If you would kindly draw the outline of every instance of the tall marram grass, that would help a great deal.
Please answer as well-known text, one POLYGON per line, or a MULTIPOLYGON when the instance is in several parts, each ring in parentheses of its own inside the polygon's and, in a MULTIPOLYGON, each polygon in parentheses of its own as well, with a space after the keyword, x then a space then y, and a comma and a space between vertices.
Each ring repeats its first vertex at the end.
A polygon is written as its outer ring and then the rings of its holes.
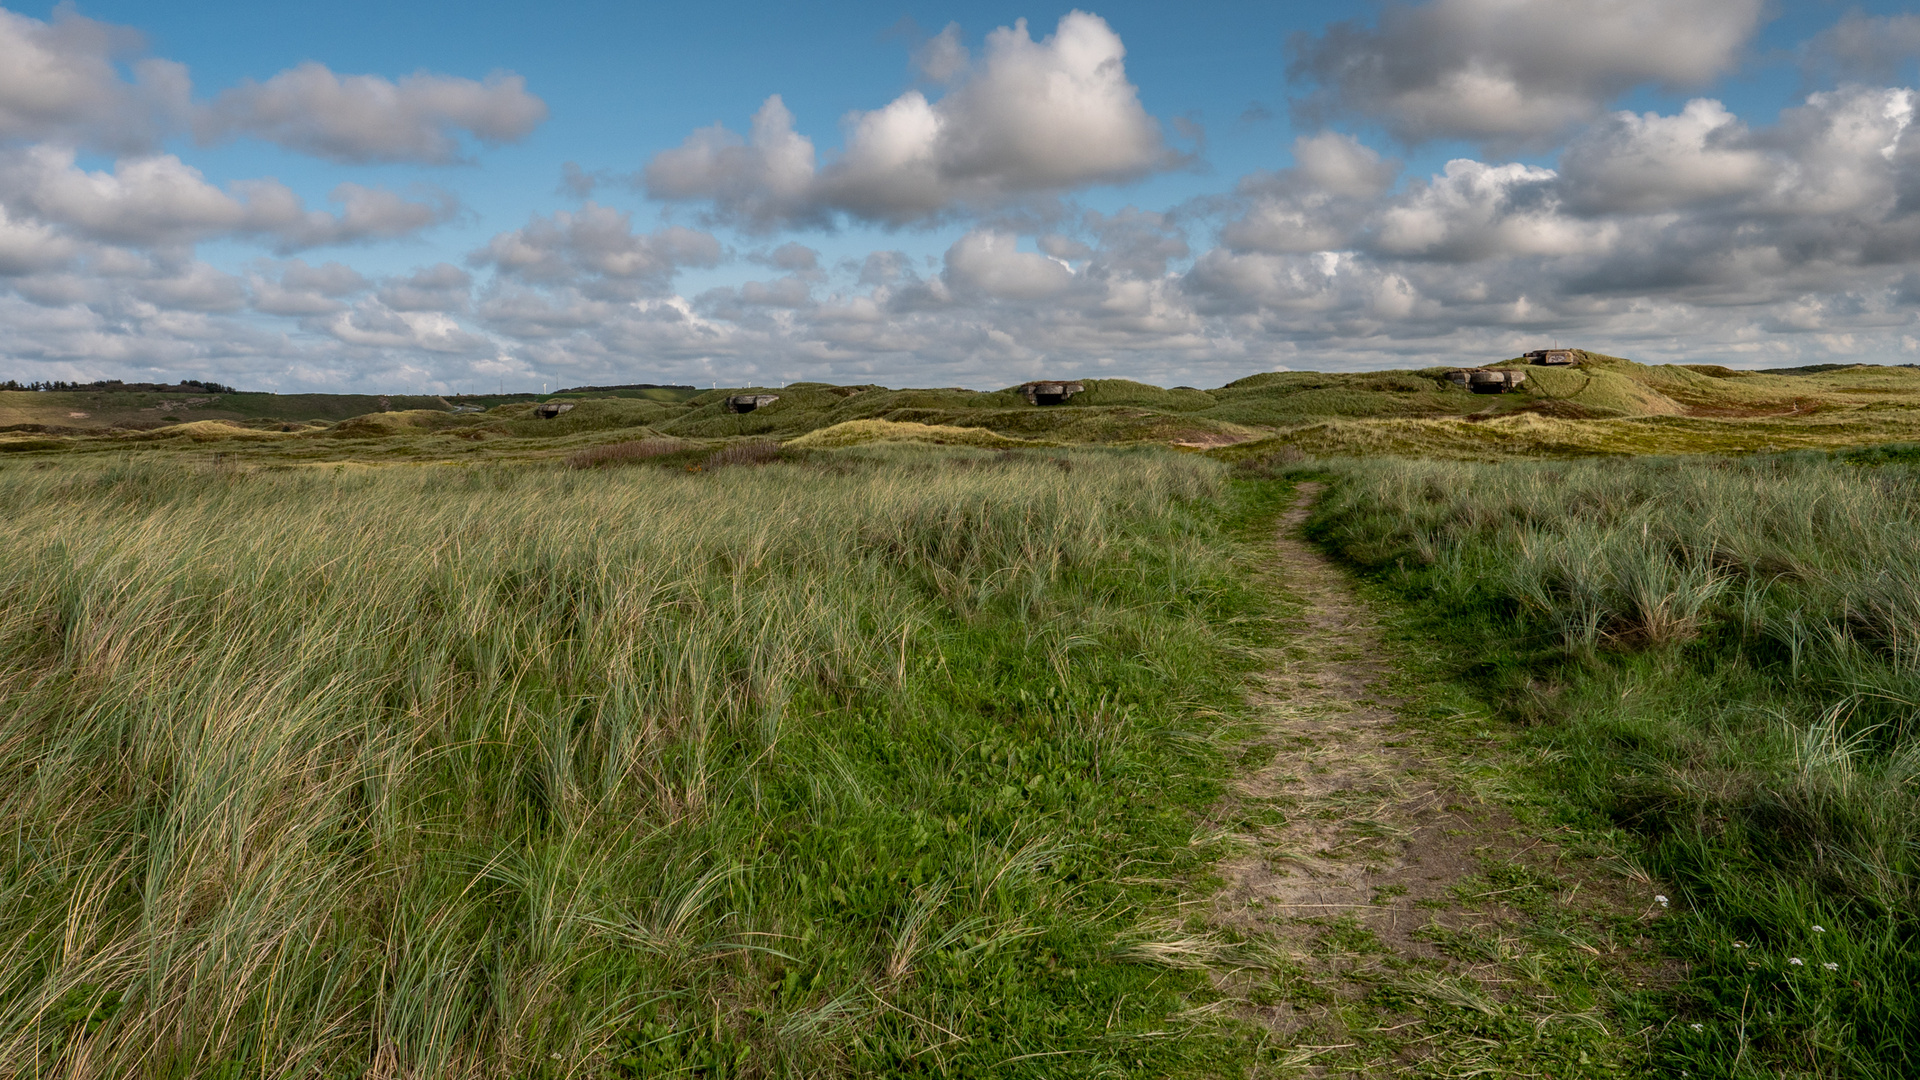
POLYGON ((1657 459, 1475 465, 1395 461, 1348 463, 1318 517, 1318 534, 1447 621, 1466 661, 1526 721, 1570 806, 1603 815, 1646 836, 1653 868, 1680 886, 1686 945, 1698 967, 1689 988, 1699 1018, 1665 1032, 1671 1050, 1694 1075, 1920 1076, 1920 717, 1920 472, 1899 463, 1873 469, 1815 454, 1746 459, 1657 459))
POLYGON ((1188 837, 1173 804, 1206 796, 1212 719, 1195 710, 1221 683, 1226 562, 1188 505, 1217 488, 1211 463, 1153 455, 1000 458, 903 454, 714 472, 410 469, 346 472, 200 471, 159 462, 89 470, 0 471, 0 1013, 0 1075, 95 1077, 840 1075, 935 1067, 987 1074, 1050 1029, 1085 1062, 1135 1061, 1166 1039, 1097 1040, 1100 1025, 1167 1009, 1165 984, 1108 956, 1145 893, 1115 881, 1128 858, 1177 865, 1188 837))

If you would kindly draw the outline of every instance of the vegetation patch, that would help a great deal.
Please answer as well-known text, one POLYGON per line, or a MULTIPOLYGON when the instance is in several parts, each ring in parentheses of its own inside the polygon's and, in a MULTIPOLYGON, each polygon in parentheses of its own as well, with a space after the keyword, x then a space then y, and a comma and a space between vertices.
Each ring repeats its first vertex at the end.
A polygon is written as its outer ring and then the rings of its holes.
POLYGON ((1257 597, 1248 592, 1216 513, 1221 466, 1163 452, 989 453, 880 446, 752 468, 581 471, 538 466, 256 469, 136 461, 0 468, 0 767, 0 867, 0 1072, 17 1076, 975 1076, 1236 1075, 1252 1057, 1248 1039, 1205 1009, 1214 991, 1163 917, 1184 878, 1205 873, 1219 846, 1194 821, 1218 796, 1257 597))
POLYGON ((1910 525, 1920 511, 1920 474, 1897 454, 1855 459, 1803 455, 1482 465, 1407 461, 1343 462, 1316 526, 1318 536, 1397 595, 1418 603, 1440 639, 1452 642, 1455 670, 1524 727, 1515 750, 1534 759, 1536 783, 1564 823, 1637 835, 1649 884, 1660 880, 1661 941, 1692 970, 1654 1048, 1667 1074, 1886 1077, 1920 1073, 1913 1035, 1920 1009, 1912 988, 1920 979, 1920 811, 1914 718, 1920 711, 1920 555, 1910 525))

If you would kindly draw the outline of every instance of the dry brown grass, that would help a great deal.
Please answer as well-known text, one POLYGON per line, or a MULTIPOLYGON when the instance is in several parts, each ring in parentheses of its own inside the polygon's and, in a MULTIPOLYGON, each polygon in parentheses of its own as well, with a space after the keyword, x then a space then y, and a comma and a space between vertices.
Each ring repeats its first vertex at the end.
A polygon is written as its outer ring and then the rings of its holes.
POLYGON ((685 450, 688 445, 680 440, 668 438, 650 438, 587 448, 570 455, 565 459, 568 467, 578 469, 592 468, 625 464, 655 459, 685 450))
POLYGON ((709 470, 730 466, 743 466, 764 465, 780 459, 780 444, 772 440, 750 440, 730 444, 709 455, 702 466, 709 470))

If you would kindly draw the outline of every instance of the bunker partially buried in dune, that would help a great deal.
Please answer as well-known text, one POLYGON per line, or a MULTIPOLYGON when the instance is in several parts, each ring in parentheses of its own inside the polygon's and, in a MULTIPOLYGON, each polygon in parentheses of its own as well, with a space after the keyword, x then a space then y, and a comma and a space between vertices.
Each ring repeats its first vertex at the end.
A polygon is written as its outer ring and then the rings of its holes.
POLYGON ((1030 404, 1040 406, 1061 404, 1076 394, 1085 390, 1084 383, 1071 381, 1035 381, 1023 384, 1019 389, 1030 404))
POLYGON ((1517 388, 1526 381, 1526 373, 1510 369, 1460 369, 1448 373, 1449 380, 1475 393, 1484 394, 1505 393, 1517 388))

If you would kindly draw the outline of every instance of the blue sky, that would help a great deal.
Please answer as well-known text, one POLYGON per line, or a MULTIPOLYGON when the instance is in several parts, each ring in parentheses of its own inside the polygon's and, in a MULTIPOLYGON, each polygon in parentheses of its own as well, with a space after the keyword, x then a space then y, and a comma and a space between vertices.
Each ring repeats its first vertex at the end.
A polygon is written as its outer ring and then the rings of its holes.
POLYGON ((1210 385, 1275 367, 1339 370, 1486 361, 1551 338, 1629 356, 1762 367, 1826 361, 1920 362, 1920 137, 1911 132, 1920 19, 1897 6, 1719 0, 1431 0, 1399 5, 814 5, 92 4, 4 9, 0 80, 0 378, 52 379, 205 377, 266 389, 432 390, 645 381, 775 385, 796 379, 994 387, 1043 373, 1210 385), (750 137, 756 114, 772 125, 765 146, 750 137))

